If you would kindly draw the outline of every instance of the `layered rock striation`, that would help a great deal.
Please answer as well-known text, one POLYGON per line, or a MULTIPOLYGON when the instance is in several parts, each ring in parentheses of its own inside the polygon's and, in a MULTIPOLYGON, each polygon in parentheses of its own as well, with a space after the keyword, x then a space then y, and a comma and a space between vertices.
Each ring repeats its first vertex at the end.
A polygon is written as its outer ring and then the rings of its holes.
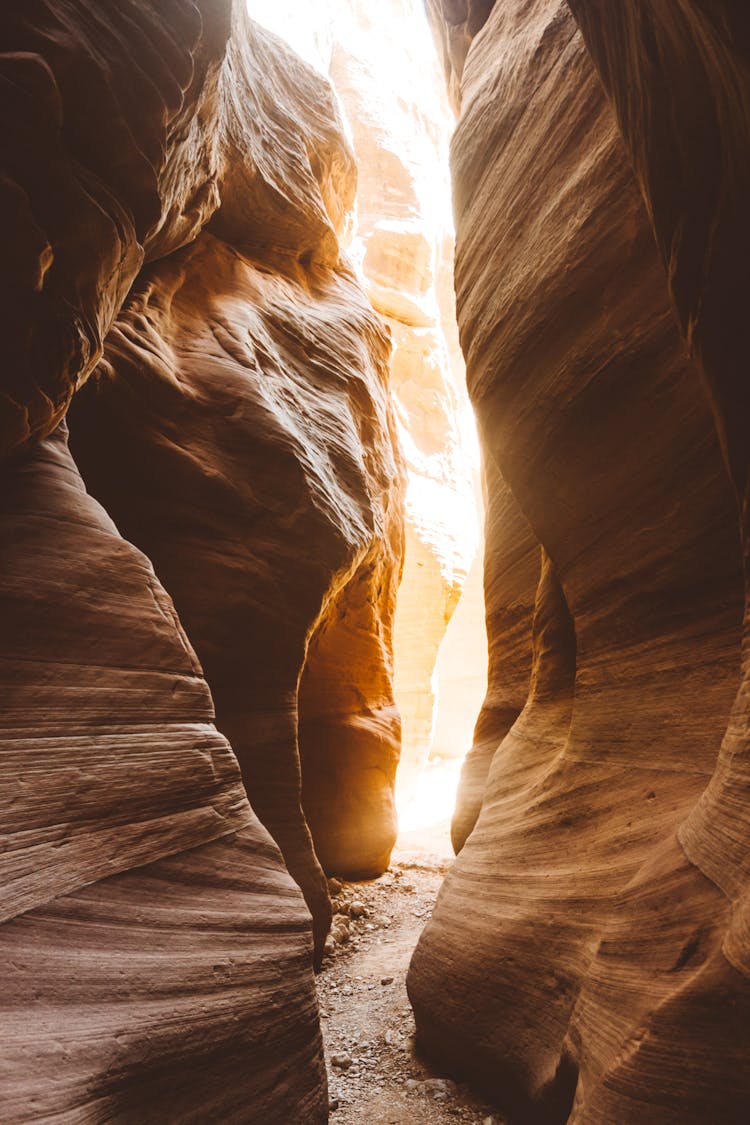
MULTIPOLYGON (((453 246, 447 148, 453 120, 420 0, 387 0, 375 13, 361 0, 326 0, 303 12, 296 0, 249 0, 250 14, 283 36, 331 80, 345 116, 359 170, 352 251, 361 280, 373 306, 388 326, 394 343, 389 375, 399 437, 406 461, 405 560, 394 624, 395 692, 402 718, 402 752, 398 786, 402 795, 412 792, 433 745, 438 693, 437 655, 479 549, 477 498, 474 494, 476 444, 457 334, 452 279, 453 246)), ((486 671, 482 650, 482 613, 468 614, 459 641, 470 655, 463 668, 471 690, 481 699, 486 671)), ((444 737, 455 740, 444 749, 463 756, 474 715, 459 694, 453 697, 461 716, 444 737)))
POLYGON ((313 1122, 327 1120, 327 1096, 313 975, 309 913, 272 840, 249 807, 235 755, 214 724, 213 704, 197 659, 147 558, 121 537, 105 511, 88 495, 68 451, 64 421, 52 435, 4 466, 0 529, 0 679, 3 816, 0 946, 5 967, 0 1008, 7 1041, 0 1067, 0 1114, 5 1122, 36 1121, 58 1116, 114 1121, 194 1120, 196 1112, 230 1121, 248 1121, 248 1104, 257 1107, 257 1120, 288 1121, 302 1106, 313 1122))
POLYGON ((614 102, 614 110, 572 12, 558 0, 485 5, 480 17, 458 4, 431 5, 462 111, 452 153, 457 224, 456 288, 461 339, 485 457, 508 485, 523 522, 490 519, 487 528, 488 621, 493 668, 486 729, 468 763, 453 832, 460 851, 413 958, 408 983, 422 1042, 450 1066, 484 1084, 519 1123, 735 1123, 746 1117, 750 1085, 744 877, 747 842, 743 725, 745 691, 739 685, 743 583, 734 486, 743 498, 745 430, 739 367, 744 352, 732 316, 746 263, 739 202, 745 166, 743 39, 727 13, 687 3, 669 16, 656 5, 609 6, 572 2, 614 102), (506 564, 510 534, 520 560, 534 539, 544 547, 528 658, 528 613, 520 630, 503 628, 514 567, 506 564), (526 667, 530 670, 522 712, 515 720, 526 667), (511 674, 501 693, 503 652, 511 674), (709 190, 699 176, 710 160, 709 190))
MULTIPOLYGON (((374 307, 388 323, 393 339, 391 382, 401 443, 407 463, 405 561, 395 621, 395 686, 403 724, 403 750, 399 782, 406 792, 414 786, 432 748, 438 687, 436 669, 438 653, 479 547, 477 504, 474 496, 470 408, 466 397, 464 368, 457 340, 452 282, 453 246, 447 152, 453 120, 419 0, 387 0, 375 20, 365 4, 352 0, 337 6, 333 17, 329 72, 349 122, 360 174, 356 213, 356 237, 365 287, 374 307)), ((477 650, 481 647, 481 618, 476 618, 477 650)))
POLYGON ((340 251, 356 193, 356 170, 329 85, 226 0, 108 3, 35 1, 2 13, 3 221, 7 250, 0 270, 6 362, 0 388, 0 603, 0 763, 5 834, 0 939, 8 971, 1 1003, 10 1046, 2 1062, 0 1114, 7 1122, 77 1116, 93 1120, 325 1121, 328 1101, 312 969, 314 939, 319 951, 331 913, 321 863, 348 873, 375 873, 385 865, 395 836, 393 786, 400 722, 392 691, 392 618, 402 553, 402 473, 388 388, 389 340, 340 251), (300 770, 299 728, 308 769, 300 770))
POLYGON ((221 205, 206 231, 189 246, 143 272, 108 339, 104 362, 76 404, 73 426, 76 454, 87 480, 128 537, 146 551, 168 588, 201 660, 216 703, 218 724, 234 746, 254 808, 275 837, 316 918, 320 945, 331 917, 319 857, 328 870, 351 876, 378 874, 386 865, 396 835, 393 788, 399 745, 399 722, 392 691, 391 626, 401 559, 401 480, 387 380, 390 349, 386 334, 340 255, 339 242, 356 190, 356 170, 327 85, 274 37, 248 22, 243 39, 228 55, 227 88, 233 113, 224 129, 229 158, 221 205), (303 793, 316 845, 314 850, 301 806, 299 731, 309 767, 303 793), (335 662, 324 656, 322 641, 338 621, 335 662), (285 166, 271 159, 268 136, 276 136, 285 166), (256 94, 256 72, 266 76, 262 95, 256 94), (298 697, 300 676, 315 685, 298 697), (250 104, 249 125, 239 111, 250 104))

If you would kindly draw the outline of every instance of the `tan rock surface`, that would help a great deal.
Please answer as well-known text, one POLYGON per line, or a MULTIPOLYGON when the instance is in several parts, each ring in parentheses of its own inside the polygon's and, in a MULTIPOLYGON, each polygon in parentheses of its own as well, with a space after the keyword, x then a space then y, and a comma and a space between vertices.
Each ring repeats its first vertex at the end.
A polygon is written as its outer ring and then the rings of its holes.
POLYGON ((487 652, 486 635, 482 637, 485 605, 484 595, 483 560, 481 553, 475 559, 469 571, 460 599, 448 625, 439 649, 434 675, 438 688, 431 752, 433 758, 464 759, 471 744, 476 717, 486 694, 487 680, 487 652))
POLYGON ((327 1099, 312 969, 309 918, 301 894, 283 867, 279 852, 248 806, 235 756, 213 724, 213 705, 194 653, 148 560, 121 536, 100 506, 87 493, 68 451, 63 427, 28 455, 4 466, 0 511, 0 760, 4 849, 0 887, 3 978, 0 1011, 5 1040, 0 1067, 0 1117, 6 1122, 64 1119, 123 1121, 196 1120, 196 1114, 246 1122, 248 1104, 256 1105, 260 1119, 284 1123, 300 1109, 314 1122, 327 1119, 327 1099))
MULTIPOLYGON (((360 0, 321 3, 301 10, 296 0, 248 0, 250 14, 283 36, 333 82, 348 124, 359 170, 353 251, 369 298, 390 327, 394 346, 390 375, 400 437, 407 464, 405 563, 396 612, 394 637, 396 696, 402 716, 402 755, 398 784, 403 795, 412 791, 431 748, 435 718, 437 655, 473 561, 481 549, 473 484, 477 471, 473 420, 465 386, 465 372, 457 337, 452 278, 453 249, 447 150, 453 120, 421 0, 388 0, 375 11, 360 0)), ((456 754, 465 754, 474 717, 470 704, 462 704, 463 722, 458 728, 456 754)), ((482 618, 468 615, 464 643, 481 652, 482 618)), ((479 659, 471 680, 475 695, 482 692, 486 668, 479 659)))
MULTIPOLYGON (((422 1043, 454 1068, 481 1081, 519 1123, 739 1123, 748 1107, 748 994, 742 958, 741 869, 745 852, 744 745, 734 720, 714 772, 737 684, 743 599, 735 507, 699 370, 685 352, 647 212, 616 120, 568 6, 555 0, 496 4, 476 37, 453 78, 461 78, 462 114, 453 150, 459 324, 485 453, 494 459, 545 554, 535 613, 532 674, 527 705, 492 758, 477 823, 448 875, 413 959, 408 981, 422 1043), (737 895, 733 922, 728 894, 737 895)), ((645 82, 655 58, 671 57, 689 90, 686 59, 697 42, 717 105, 727 88, 712 66, 727 25, 695 22, 677 50, 674 36, 691 4, 684 4, 664 40, 646 36, 648 4, 635 5, 608 24, 603 8, 581 2, 627 121, 632 121, 637 165, 646 139, 655 169, 653 215, 670 199, 673 218, 685 183, 675 163, 659 164, 662 139, 681 153, 705 112, 676 94, 664 110, 664 81, 645 82)), ((686 267, 694 262, 692 213, 659 234, 686 267)), ((706 337, 718 345, 719 291, 708 298, 706 337)), ((456 5, 446 3, 445 42, 459 41, 456 5)), ((740 97, 719 121, 729 151, 740 97)), ((707 292, 700 286, 692 292, 697 325, 707 292)), ((702 146, 692 172, 717 150, 702 146)), ((716 162, 725 190, 732 165, 716 162)), ((488 560, 494 555, 493 521, 489 521, 488 560)), ((741 426, 734 410, 728 432, 741 426)))
POLYGON ((171 593, 215 695, 218 725, 233 744, 253 806, 280 846, 314 913, 319 950, 330 920, 327 892, 300 804, 299 726, 310 773, 304 791, 319 856, 328 868, 347 875, 377 874, 385 866, 396 835, 392 790, 399 749, 399 719, 392 692, 391 622, 401 562, 401 477, 387 383, 389 348, 385 333, 337 249, 357 175, 326 84, 275 38, 246 22, 241 43, 229 57, 235 99, 226 132, 228 175, 212 231, 235 240, 233 245, 209 233, 141 275, 108 341, 104 365, 75 410, 75 450, 87 480, 127 536, 146 551, 171 593), (266 73, 267 125, 259 101, 246 132, 234 106, 254 104, 256 68, 266 73), (275 129, 283 129, 285 169, 282 177, 267 147, 275 129), (312 680, 298 709, 298 687, 308 643, 317 630, 304 680, 312 680))
POLYGON ((485 529, 484 574, 484 598, 489 659, 486 694, 477 718, 472 745, 462 765, 451 829, 451 838, 456 853, 460 850, 474 827, 482 804, 488 774, 494 755, 523 709, 528 696, 532 661, 532 621, 540 564, 540 548, 534 535, 493 459, 487 456, 484 466, 487 503, 485 529))
POLYGON ((455 311, 452 296, 452 243, 446 149, 453 123, 420 0, 387 0, 375 18, 367 6, 355 1, 338 6, 333 19, 330 74, 349 121, 360 173, 356 234, 366 288, 376 310, 387 319, 394 340, 391 380, 407 467, 405 567, 399 593, 394 634, 396 691, 403 722, 403 749, 400 779, 407 788, 427 759, 432 742, 435 713, 434 678, 438 651, 479 547, 476 507, 473 494, 471 449, 464 432, 466 401, 463 363, 455 343, 455 311))
POLYGON ((338 251, 354 198, 357 172, 328 86, 272 38, 252 31, 237 5, 230 42, 231 3, 41 3, 3 12, 2 108, 8 141, 3 182, 13 205, 2 210, 8 250, 1 271, 7 362, 0 421, 3 447, 0 553, 3 826, 7 839, 3 876, 4 1027, 10 1032, 0 1085, 2 1119, 325 1121, 327 1093, 312 973, 313 944, 308 909, 277 848, 249 806, 234 751, 214 724, 214 704, 190 641, 200 647, 224 729, 233 737, 245 780, 314 910, 318 949, 330 916, 327 892, 300 803, 297 689, 308 646, 319 684, 336 687, 308 717, 319 772, 305 797, 330 815, 314 823, 322 854, 335 847, 353 872, 386 863, 395 832, 392 795, 400 726, 391 687, 391 620, 402 551, 400 470, 387 385, 388 338, 338 251), (97 362, 106 335, 105 358, 75 409, 76 449, 109 514, 88 494, 69 453, 61 416, 97 362), (352 798, 331 816, 348 763, 352 798), (319 638, 336 618, 336 663, 319 638), (180 604, 182 623, 160 579, 180 604))

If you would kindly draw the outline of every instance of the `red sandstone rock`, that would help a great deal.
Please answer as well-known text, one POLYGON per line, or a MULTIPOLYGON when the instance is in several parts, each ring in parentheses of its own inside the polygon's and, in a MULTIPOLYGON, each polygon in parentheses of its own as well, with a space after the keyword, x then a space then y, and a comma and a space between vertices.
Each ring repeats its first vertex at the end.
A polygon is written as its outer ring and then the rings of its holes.
MULTIPOLYGON (((411 965, 409 985, 422 1041, 450 1065, 484 1083, 519 1123, 738 1123, 747 1116, 750 1056, 743 906, 746 836, 741 694, 716 768, 738 675, 742 586, 735 510, 701 376, 679 335, 659 254, 625 144, 576 24, 559 0, 496 4, 467 55, 462 78, 462 115, 452 151, 457 230, 457 297, 462 343, 486 453, 493 457, 546 555, 535 615, 533 674, 528 704, 492 759, 479 818, 446 881, 411 965)), ((712 137, 711 119, 740 170, 740 69, 719 67, 731 57, 727 23, 699 22, 696 4, 647 20, 658 5, 605 6, 579 1, 588 35, 609 78, 644 181, 662 252, 668 250, 677 306, 700 344, 702 361, 726 403, 726 362, 744 354, 731 332, 716 351, 722 288, 704 288, 714 274, 693 271, 696 245, 745 247, 743 221, 733 230, 722 204, 697 224, 689 190, 718 146, 693 146, 691 128, 712 137), (692 154, 688 181, 673 152, 692 154), (690 94, 693 72, 702 95, 690 94)), ((721 435, 734 471, 747 442, 740 392, 721 435)), ((716 161, 722 192, 739 200, 728 162, 716 161)))
POLYGON ((393 540, 390 554, 377 539, 327 603, 308 647, 299 692, 303 808, 314 840, 316 853, 325 870, 347 874, 351 878, 372 878, 382 873, 388 866, 397 831, 394 795, 396 768, 399 760, 401 725, 393 694, 392 622, 401 543, 400 507, 385 513, 393 540))
POLYGON ((355 170, 329 88, 270 37, 252 34, 239 5, 228 46, 231 4, 181 0, 98 4, 35 1, 2 13, 2 111, 6 138, 2 325, 7 359, 0 400, 1 484, 0 766, 5 772, 2 952, 8 971, 1 1002, 9 1040, 0 1081, 0 1116, 7 1122, 73 1115, 110 1120, 325 1121, 326 1084, 313 983, 310 916, 276 846, 249 807, 234 752, 214 724, 213 702, 183 623, 202 652, 221 715, 262 818, 270 824, 313 908, 319 946, 331 908, 300 805, 297 691, 309 641, 311 673, 334 690, 310 708, 309 739, 321 768, 305 794, 312 807, 341 811, 314 823, 322 854, 333 850, 347 872, 385 864, 395 835, 392 804, 399 724, 391 691, 390 628, 401 554, 401 481, 387 390, 388 340, 337 248, 354 196, 355 170), (97 363, 105 335, 106 357, 76 416, 78 449, 120 528, 85 490, 59 424, 71 397, 97 363), (184 614, 182 624, 149 561, 121 532, 146 545, 184 614), (339 640, 333 665, 320 639, 334 620, 339 640), (348 764, 346 803, 337 789, 348 764))
POLYGON ((0 323, 5 359, 0 385, 0 450, 15 449, 31 436, 48 434, 62 418, 75 388, 88 376, 99 358, 103 339, 144 259, 161 256, 193 237, 216 207, 218 76, 229 31, 231 0, 167 0, 163 3, 110 0, 95 5, 49 0, 4 5, 0 20, 3 162, 0 184, 3 260, 0 272, 0 323))
POLYGON ((327 1120, 327 1099, 311 961, 312 944, 306 907, 275 846, 248 806, 235 756, 213 724, 213 706, 197 660, 147 559, 124 539, 84 488, 60 428, 28 455, 3 466, 0 500, 0 764, 5 844, 0 879, 0 954, 4 968, 0 1010, 5 1042, 0 1069, 0 1116, 5 1123, 73 1116, 116 1121, 206 1120, 247 1121, 249 1104, 263 1121, 327 1120))
POLYGON ((274 37, 241 20, 228 58, 233 90, 230 121, 223 132, 227 173, 221 183, 222 203, 209 233, 141 274, 107 342, 104 364, 75 409, 73 445, 87 481, 126 535, 146 552, 169 590, 201 661, 215 700, 218 725, 233 744, 254 809, 277 841, 314 914, 319 951, 331 922, 327 892, 300 804, 299 727, 303 731, 304 797, 318 854, 328 870, 349 876, 377 874, 386 867, 396 832, 392 793, 401 731, 393 698, 391 622, 402 553, 401 471, 388 388, 389 340, 336 246, 354 193, 355 170, 327 84, 274 37), (272 103, 258 102, 244 134, 236 106, 258 99, 256 73, 261 66, 275 95, 272 103), (267 136, 283 128, 284 164, 276 166, 267 136), (297 690, 309 643, 310 652, 300 705, 297 690))
POLYGON ((310 279, 300 267, 290 278, 255 264, 209 234, 152 270, 135 289, 108 342, 105 367, 75 407, 76 455, 89 482, 128 537, 145 549, 173 596, 181 618, 198 651, 216 702, 218 723, 237 753, 255 810, 274 835, 317 917, 319 941, 327 929, 327 894, 300 807, 298 721, 304 725, 316 766, 309 791, 326 805, 315 817, 321 854, 340 873, 372 873, 386 861, 395 837, 391 792, 398 754, 398 722, 391 687, 388 623, 394 602, 400 545, 398 476, 389 429, 390 408, 385 390, 387 343, 351 276, 322 269, 310 279), (346 670, 346 681, 336 666, 323 675, 313 644, 309 676, 329 678, 326 701, 319 681, 309 703, 310 723, 298 714, 297 688, 310 636, 348 614, 355 619, 338 633, 336 658, 346 670), (324 742, 312 731, 332 706, 324 742), (360 823, 361 804, 373 806, 374 824, 360 823), (337 788, 342 770, 354 792, 346 798, 337 788), (349 846, 331 849, 342 832, 349 846))

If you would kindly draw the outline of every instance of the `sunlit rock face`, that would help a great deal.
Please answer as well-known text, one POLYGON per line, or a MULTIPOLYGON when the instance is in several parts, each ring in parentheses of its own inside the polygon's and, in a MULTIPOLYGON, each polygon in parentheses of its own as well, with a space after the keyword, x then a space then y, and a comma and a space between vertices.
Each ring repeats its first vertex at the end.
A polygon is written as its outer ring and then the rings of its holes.
POLYGON ((484 463, 486 506, 484 569, 484 601, 489 649, 489 663, 486 694, 478 712, 473 743, 463 762, 451 825, 451 838, 456 853, 460 850, 474 827, 482 804, 487 777, 495 752, 523 710, 528 695, 532 658, 532 623, 540 563, 539 543, 502 476, 494 458, 485 455, 484 463))
POLYGON ((3 9, 0 104, 4 125, 2 303, 7 364, 0 393, 0 764, 4 829, 0 939, 5 970, 0 1006, 9 1044, 0 1065, 0 1119, 35 1120, 324 1122, 329 1109, 313 978, 312 909, 319 948, 331 909, 302 806, 308 806, 321 859, 368 872, 386 863, 395 832, 392 794, 400 728, 392 691, 391 622, 402 553, 402 477, 387 382, 390 341, 339 249, 357 186, 354 161, 328 84, 226 2, 32 2, 3 9), (298 683, 307 675, 317 685, 305 736, 318 774, 300 791, 298 683), (87 485, 69 451, 66 409, 76 391, 68 420, 87 485))
POLYGON ((735 486, 745 510, 747 432, 738 291, 746 292, 747 79, 738 55, 742 29, 703 5, 573 3, 617 107, 617 117, 569 7, 555 0, 484 6, 483 21, 461 4, 431 4, 462 110, 452 156, 457 227, 457 304, 462 342, 486 460, 508 485, 519 516, 509 524, 493 515, 492 473, 486 555, 491 664, 485 744, 468 764, 454 830, 462 847, 415 953, 408 982, 423 1045, 456 1071, 473 1076, 495 1094, 513 1122, 678 1125, 744 1121, 750 1096, 747 910, 746 689, 739 682, 743 588, 735 486), (534 539, 543 547, 529 648, 528 610, 534 539), (516 559, 519 585, 513 590, 501 559, 516 559), (698 350, 703 372, 689 355, 680 327, 698 350), (502 691, 502 653, 507 652, 512 675, 502 691), (525 705, 513 722, 526 675, 525 705), (505 610, 519 611, 513 628, 505 610))
POLYGON ((466 579, 460 599, 448 625, 440 647, 433 676, 437 686, 437 697, 430 752, 432 758, 464 759, 472 741, 473 727, 486 692, 487 682, 487 647, 483 631, 484 609, 483 560, 481 551, 473 561, 466 579))
MULTIPOLYGON (((453 122, 420 0, 390 0, 376 11, 360 2, 341 5, 335 17, 330 73, 348 118, 360 171, 356 231, 367 293, 391 328, 394 349, 390 373, 408 471, 406 502, 406 557, 395 622, 396 691, 404 722, 401 779, 406 788, 425 762, 432 743, 435 706, 435 666, 439 648, 478 549, 476 505, 473 493, 471 449, 464 431, 468 419, 463 366, 457 345, 452 287, 452 235, 447 144, 453 122)), ((480 616, 475 627, 481 652, 480 616)))
MULTIPOLYGON (((375 9, 359 0, 323 4, 301 11, 295 0, 248 0, 249 12, 284 36, 332 80, 348 122, 359 171, 354 249, 369 298, 390 327, 392 337, 391 386, 396 402, 399 433, 407 464, 405 568, 399 592, 394 635, 396 694, 402 716, 402 754, 399 782, 408 793, 432 748, 439 677, 435 674, 438 651, 480 545, 473 480, 478 468, 474 447, 474 426, 466 394, 464 366, 457 339, 452 279, 453 244, 447 147, 454 121, 421 0, 389 0, 375 9)), ((486 661, 480 600, 476 596, 465 608, 450 639, 454 663, 462 663, 463 684, 455 684, 452 721, 444 720, 441 752, 463 755, 470 744, 477 700, 485 689, 486 661)), ((446 681, 452 676, 450 650, 444 660, 446 681)))
POLYGON ((85 476, 125 534, 146 551, 172 595, 217 701, 217 723, 233 744, 254 807, 280 847, 314 914, 319 945, 331 919, 321 866, 345 875, 375 875, 387 865, 396 830, 392 791, 399 750, 399 721, 392 690, 392 618, 402 553, 401 481, 388 383, 389 344, 384 330, 339 252, 338 237, 345 227, 356 189, 356 168, 327 83, 276 38, 246 20, 228 55, 227 96, 233 111, 223 133, 228 155, 219 208, 207 231, 189 246, 142 273, 109 337, 103 364, 74 413, 75 450, 85 476), (304 791, 301 795, 298 735, 302 742, 304 791), (301 796, 313 830, 314 850, 301 804, 301 796))

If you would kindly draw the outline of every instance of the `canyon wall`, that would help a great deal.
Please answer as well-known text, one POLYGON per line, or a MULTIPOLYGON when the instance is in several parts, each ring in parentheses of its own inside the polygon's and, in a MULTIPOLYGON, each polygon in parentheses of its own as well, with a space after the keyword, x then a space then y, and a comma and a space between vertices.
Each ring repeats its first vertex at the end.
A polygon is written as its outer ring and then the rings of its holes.
POLYGON ((460 850, 412 960, 408 984, 422 1044, 456 1072, 476 1079, 495 1096, 514 1122, 678 1125, 743 1122, 750 1099, 747 909, 746 688, 739 691, 743 584, 737 502, 745 512, 747 438, 740 309, 747 266, 744 180, 747 175, 747 23, 726 5, 603 5, 573 0, 592 54, 567 4, 554 0, 473 5, 430 0, 436 35, 461 114, 452 153, 457 231, 456 286, 460 333, 490 481, 513 495, 508 519, 490 491, 486 580, 491 658, 490 691, 465 776, 453 831, 460 850), (532 628, 528 611, 534 541, 543 546, 532 628))
POLYGON ((393 788, 399 745, 399 724, 391 684, 391 625, 401 558, 401 488, 388 387, 389 340, 340 254, 338 242, 356 193, 356 167, 327 84, 274 37, 256 26, 228 54, 225 98, 233 113, 225 127, 225 144, 233 157, 219 186, 222 200, 207 229, 187 247, 142 272, 110 334, 101 367, 77 401, 73 417, 74 451, 87 481, 126 535, 149 555, 172 596, 212 687, 219 726, 236 751, 253 806, 278 843, 316 918, 319 945, 330 921, 325 883, 317 858, 330 870, 351 876, 376 874, 386 866, 396 833, 393 788), (304 799, 315 850, 300 806, 299 728, 302 737, 304 799), (335 644, 338 667, 324 656, 324 640, 337 620, 335 644))
POLYGON ((193 651, 148 560, 120 535, 102 508, 87 494, 67 447, 64 421, 51 436, 3 467, 0 536, 0 670, 3 851, 0 940, 4 968, 0 1009, 5 1039, 0 1068, 0 1115, 5 1122, 53 1120, 144 1121, 215 1119, 247 1122, 247 1104, 257 1106, 258 1120, 289 1121, 301 1109, 314 1122, 327 1120, 326 1083, 311 960, 310 915, 274 844, 249 807, 233 751, 214 726, 212 701, 193 651))
POLYGON ((540 573, 540 554, 539 543, 502 476, 494 459, 485 454, 484 463, 486 506, 484 565, 484 602, 489 650, 487 689, 476 723, 473 742, 462 764, 451 828, 452 847, 458 852, 473 829, 481 808, 488 772, 496 750, 522 711, 528 694, 532 660, 532 624, 536 591, 540 573))
POLYGON ((6 356, 0 388, 0 665, 2 808, 5 833, 0 936, 6 970, 0 1005, 9 1043, 0 1066, 0 1114, 4 1121, 80 1118, 114 1121, 326 1121, 328 1102, 312 967, 331 917, 322 865, 370 874, 385 866, 395 835, 393 788, 400 724, 392 689, 392 619, 402 554, 402 471, 388 386, 389 340, 340 250, 356 192, 356 167, 329 85, 228 1, 31 2, 1 13, 0 108, 4 127, 2 317, 6 356))
POLYGON ((467 407, 464 369, 456 335, 452 279, 453 250, 447 144, 453 122, 420 0, 385 0, 376 17, 359 0, 335 6, 329 73, 347 115, 360 173, 355 232, 365 287, 373 305, 390 327, 394 348, 390 371, 399 431, 407 465, 405 562, 395 621, 395 685, 403 722, 403 751, 399 782, 408 789, 414 784, 432 746, 436 702, 435 666, 439 650, 478 549, 477 510, 473 494, 471 452, 465 433, 467 407))
MULTIPOLYGON (((405 560, 394 624, 395 690, 402 717, 402 754, 398 786, 405 792, 412 790, 432 748, 438 685, 437 654, 479 548, 478 507, 472 484, 476 472, 473 427, 457 333, 452 280, 453 245, 447 144, 454 121, 420 0, 387 0, 375 13, 361 0, 321 3, 301 12, 296 0, 248 0, 250 14, 280 34, 331 79, 346 118, 359 171, 352 252, 366 292, 390 330, 393 343, 390 380, 400 441, 406 459, 405 560)), ((482 617, 477 599, 456 625, 456 646, 472 654, 462 667, 470 692, 481 699, 486 671, 482 650, 482 617)), ((466 752, 475 710, 459 691, 454 697, 458 713, 451 728, 444 724, 443 745, 459 756, 466 752)))

